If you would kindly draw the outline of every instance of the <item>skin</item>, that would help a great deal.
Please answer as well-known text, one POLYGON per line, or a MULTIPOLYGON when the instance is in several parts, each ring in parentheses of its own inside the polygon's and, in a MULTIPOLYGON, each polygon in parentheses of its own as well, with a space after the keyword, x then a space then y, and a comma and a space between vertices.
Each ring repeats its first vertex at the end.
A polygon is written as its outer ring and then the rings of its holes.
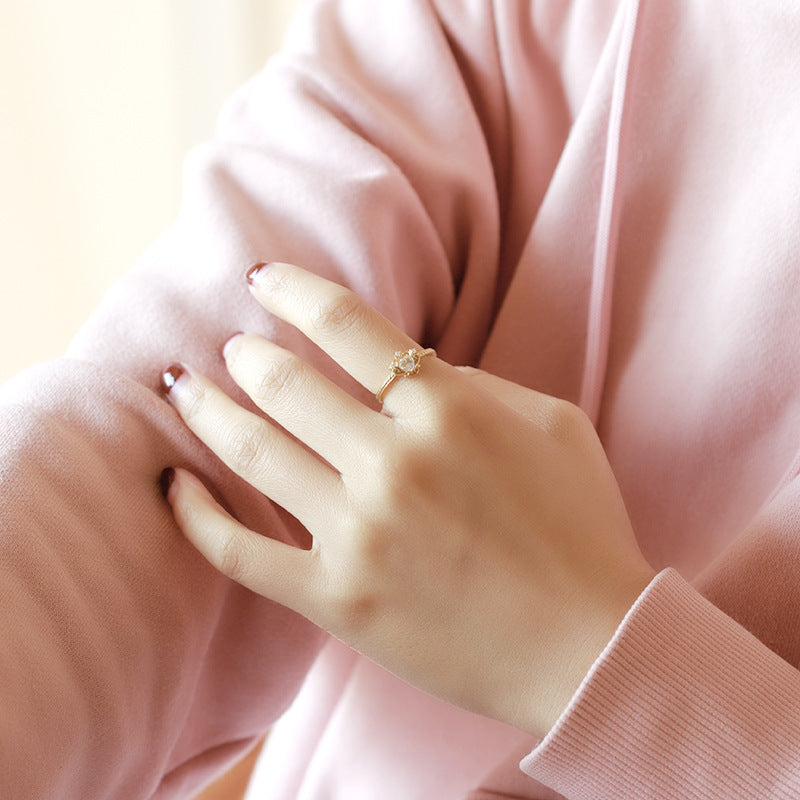
MULTIPOLYGON (((433 356, 423 358, 418 376, 397 378, 386 392, 380 412, 361 403, 290 352, 258 336, 244 333, 228 341, 223 354, 231 376, 263 411, 306 445, 307 449, 265 419, 242 409, 189 364, 167 394, 186 424, 235 472, 294 515, 313 535, 312 549, 302 550, 253 533, 226 513, 193 474, 177 468, 167 496, 181 530, 216 568, 252 590, 292 608, 408 682, 446 700, 542 737, 551 728, 634 602, 655 574, 640 552, 615 479, 591 422, 578 407, 472 368, 457 368, 433 356)), ((420 346, 355 294, 296 266, 278 262, 256 272, 250 290, 265 309, 301 330, 372 393, 381 388, 395 353, 420 346)))

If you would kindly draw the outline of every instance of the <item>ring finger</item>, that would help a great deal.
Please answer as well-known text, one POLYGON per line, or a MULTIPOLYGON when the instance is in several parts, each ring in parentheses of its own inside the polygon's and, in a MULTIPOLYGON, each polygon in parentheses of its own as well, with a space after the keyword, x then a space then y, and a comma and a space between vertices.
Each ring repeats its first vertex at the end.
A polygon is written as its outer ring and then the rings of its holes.
POLYGON ((338 474, 313 454, 265 419, 242 408, 205 376, 183 365, 173 365, 164 374, 164 383, 168 388, 168 396, 186 424, 230 469, 291 513, 311 532, 324 528, 324 522, 342 501, 342 483, 338 474))

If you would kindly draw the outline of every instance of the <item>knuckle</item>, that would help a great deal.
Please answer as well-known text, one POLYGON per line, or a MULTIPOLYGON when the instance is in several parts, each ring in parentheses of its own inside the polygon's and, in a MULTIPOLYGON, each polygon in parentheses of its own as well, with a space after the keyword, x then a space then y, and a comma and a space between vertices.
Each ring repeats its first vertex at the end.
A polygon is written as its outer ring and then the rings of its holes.
POLYGON ((428 411, 428 423, 431 435, 437 440, 445 440, 459 435, 477 423, 478 417, 473 396, 459 391, 457 392, 443 392, 431 399, 428 411))
POLYGON ((239 582, 242 578, 244 574, 244 566, 245 556, 243 544, 241 537, 236 531, 230 531, 225 536, 220 549, 219 562, 219 568, 222 573, 233 580, 239 582))
POLYGON ((362 547, 367 555, 384 555, 381 549, 382 533, 392 524, 393 520, 401 519, 407 514, 412 498, 420 489, 427 490, 438 483, 436 472, 441 466, 439 459, 433 459, 427 449, 413 446, 402 446, 381 453, 374 459, 369 471, 371 484, 369 513, 362 514, 362 547))
POLYGON ((292 390, 300 374, 298 357, 288 356, 276 359, 267 364, 258 381, 256 389, 258 399, 268 401, 277 396, 292 390))
POLYGON ((487 374, 484 370, 470 365, 455 366, 461 373, 471 377, 478 377, 483 376, 487 374))
POLYGON ((265 464, 267 464, 270 450, 264 426, 257 422, 250 422, 236 427, 230 435, 229 449, 231 454, 231 459, 237 470, 247 473, 263 472, 265 464))
POLYGON ((377 516, 364 521, 360 534, 354 540, 353 545, 355 552, 355 561, 362 566, 362 574, 383 570, 391 560, 392 545, 391 540, 387 535, 387 529, 377 516))
POLYGON ((363 315, 363 302, 355 293, 346 290, 337 293, 329 298, 314 305, 311 311, 311 321, 314 327, 333 334, 338 334, 357 326, 362 323, 363 315))
MULTIPOLYGON (((350 562, 354 567, 350 582, 359 587, 365 576, 381 572, 387 565, 391 558, 394 539, 391 535, 392 521, 397 519, 397 504, 387 503, 382 497, 373 495, 363 500, 345 516, 343 528, 350 552, 350 562)), ((365 587, 361 586, 362 592, 365 587)))
POLYGON ((327 602, 328 611, 335 621, 335 627, 343 634, 350 635, 364 632, 378 614, 379 601, 375 592, 369 588, 367 581, 362 578, 342 574, 329 588, 327 602))
MULTIPOLYGON (((378 508, 386 504, 387 495, 391 498, 390 494, 401 478, 401 474, 403 470, 402 462, 406 460, 407 456, 403 448, 395 447, 381 447, 365 458, 363 474, 368 481, 371 488, 370 496, 372 509, 378 508)), ((365 518, 362 511, 362 520, 365 518)))
POLYGON ((558 441, 567 442, 572 440, 583 431, 586 425, 590 423, 584 412, 576 405, 568 401, 553 397, 548 397, 543 402, 541 410, 540 425, 550 437, 558 441))

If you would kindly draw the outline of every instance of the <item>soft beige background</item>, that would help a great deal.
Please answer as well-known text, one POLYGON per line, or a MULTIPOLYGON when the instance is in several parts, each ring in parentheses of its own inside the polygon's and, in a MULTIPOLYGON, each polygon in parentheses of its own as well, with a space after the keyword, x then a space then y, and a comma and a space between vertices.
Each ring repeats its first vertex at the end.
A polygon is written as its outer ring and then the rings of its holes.
POLYGON ((181 164, 187 149, 210 135, 217 110, 226 95, 258 69, 279 44, 297 0, 138 0, 134 4, 99 0, 0 0, 0 318, 0 383, 31 362, 60 355, 73 333, 113 282, 173 219, 179 204, 181 164))

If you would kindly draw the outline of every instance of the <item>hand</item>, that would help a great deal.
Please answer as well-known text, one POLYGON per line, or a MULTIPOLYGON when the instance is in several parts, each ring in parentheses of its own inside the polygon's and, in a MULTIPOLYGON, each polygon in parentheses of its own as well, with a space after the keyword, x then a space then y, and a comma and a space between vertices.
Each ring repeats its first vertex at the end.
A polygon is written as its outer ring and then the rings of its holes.
MULTIPOLYGON (((192 474, 178 468, 167 494, 180 528, 215 567, 252 590, 292 608, 407 681, 442 698, 541 736, 551 727, 624 616, 654 574, 640 554, 615 479, 591 423, 576 406, 475 370, 456 368, 431 355, 421 359, 419 375, 397 378, 385 393, 382 413, 361 403, 290 352, 258 336, 244 333, 229 340, 224 352, 229 373, 261 409, 286 430, 238 406, 205 377, 190 367, 173 370, 169 397, 189 427, 235 472, 294 515, 314 537, 309 551, 254 534, 226 513, 192 474)), ((300 329, 372 393, 383 385, 395 353, 418 345, 352 292, 295 266, 278 263, 256 272, 251 291, 266 309, 300 329)))

